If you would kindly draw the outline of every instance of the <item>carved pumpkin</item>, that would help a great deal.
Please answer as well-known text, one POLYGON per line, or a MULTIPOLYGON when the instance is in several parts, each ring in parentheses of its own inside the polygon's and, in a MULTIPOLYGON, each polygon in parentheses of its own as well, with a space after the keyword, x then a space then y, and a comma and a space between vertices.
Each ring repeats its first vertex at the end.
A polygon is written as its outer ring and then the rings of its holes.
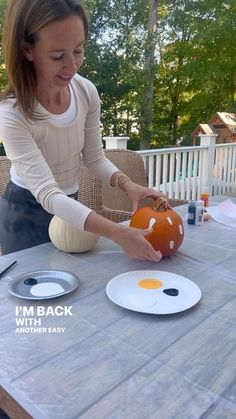
POLYGON ((152 226, 153 231, 144 237, 151 243, 155 250, 159 250, 163 256, 168 256, 173 255, 183 242, 184 235, 184 231, 182 219, 177 212, 172 209, 165 209, 167 201, 163 198, 159 198, 152 207, 144 207, 137 210, 131 218, 130 226, 142 229, 145 229, 152 226))
POLYGON ((76 253, 84 252, 93 249, 98 241, 99 236, 89 232, 84 231, 75 227, 61 219, 60 217, 54 216, 51 220, 49 226, 49 236, 53 244, 59 249, 65 252, 76 253))

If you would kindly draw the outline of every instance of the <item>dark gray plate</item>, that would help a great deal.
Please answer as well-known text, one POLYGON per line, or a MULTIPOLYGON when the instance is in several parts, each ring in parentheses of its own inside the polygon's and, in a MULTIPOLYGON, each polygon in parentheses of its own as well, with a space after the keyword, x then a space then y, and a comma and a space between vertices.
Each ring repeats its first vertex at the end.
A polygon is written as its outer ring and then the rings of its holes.
POLYGON ((33 271, 22 274, 16 278, 12 279, 9 283, 8 288, 9 293, 19 298, 31 300, 42 300, 55 298, 69 293, 73 291, 78 287, 80 282, 78 277, 70 272, 55 270, 39 270, 37 271, 33 271))

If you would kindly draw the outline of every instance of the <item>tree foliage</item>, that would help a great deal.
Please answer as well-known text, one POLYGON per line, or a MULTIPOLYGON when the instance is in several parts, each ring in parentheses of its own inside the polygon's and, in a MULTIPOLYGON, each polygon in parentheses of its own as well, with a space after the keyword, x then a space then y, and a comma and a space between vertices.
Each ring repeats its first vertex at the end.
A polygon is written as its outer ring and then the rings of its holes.
POLYGON ((85 61, 80 73, 91 79, 97 87, 101 98, 102 110, 103 135, 127 135, 131 136, 138 132, 139 100, 142 90, 142 74, 139 67, 144 60, 144 26, 143 22, 147 19, 146 9, 143 5, 143 0, 121 0, 117 1, 107 0, 96 1, 90 0, 84 1, 87 8, 90 19, 90 35, 88 44, 86 48, 86 56, 85 61))
POLYGON ((99 1, 87 0, 86 2, 91 18, 91 36, 86 55, 86 63, 82 70, 83 74, 92 78, 98 88, 102 101, 102 118, 104 134, 137 136, 142 139, 143 144, 153 147, 176 143, 177 139, 181 137, 189 142, 191 132, 199 122, 207 122, 216 111, 236 111, 235 101, 236 83, 235 47, 236 30, 235 26, 236 6, 234 0, 165 0, 144 2, 139 0, 99 1), (150 39, 150 7, 157 4, 156 35, 150 39), (154 54, 150 68, 146 64, 148 59, 147 54, 151 47, 154 54), (154 84, 154 92, 150 94, 152 81, 154 84), (151 100, 151 110, 147 98, 147 94, 151 100))
POLYGON ((207 2, 201 0, 189 1, 178 0, 165 2, 165 9, 166 13, 162 15, 160 24, 163 29, 159 38, 161 58, 157 70, 156 87, 154 103, 156 117, 154 130, 159 138, 172 140, 172 144, 175 144, 177 138, 181 136, 188 138, 198 122, 208 122, 209 118, 217 111, 235 111, 236 73, 236 63, 235 44, 231 41, 236 37, 235 28, 236 4, 232 1, 211 0, 207 2))

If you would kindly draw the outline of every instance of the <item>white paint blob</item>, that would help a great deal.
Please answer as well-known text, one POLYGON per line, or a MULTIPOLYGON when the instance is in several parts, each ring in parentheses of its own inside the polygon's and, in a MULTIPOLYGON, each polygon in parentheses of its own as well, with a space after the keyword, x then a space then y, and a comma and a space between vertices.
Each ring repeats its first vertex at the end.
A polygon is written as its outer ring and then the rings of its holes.
POLYGON ((169 217, 167 217, 167 221, 168 221, 170 225, 173 225, 172 219, 169 217))
POLYGON ((172 239, 169 244, 171 250, 172 249, 174 248, 174 242, 172 239))
POLYGON ((129 303, 130 304, 136 307, 150 307, 156 304, 156 300, 153 295, 146 294, 143 292, 142 292, 135 291, 130 294, 127 295, 127 300, 129 303))
POLYGON ((156 220, 156 219, 152 217, 149 222, 149 226, 148 227, 149 229, 155 224, 156 220))
POLYGON ((63 287, 60 284, 51 282, 45 282, 47 283, 43 283, 35 285, 31 287, 30 292, 33 296, 40 297, 46 297, 59 294, 65 291, 63 287))
POLYGON ((179 225, 179 229, 180 235, 183 235, 183 226, 181 225, 179 225))

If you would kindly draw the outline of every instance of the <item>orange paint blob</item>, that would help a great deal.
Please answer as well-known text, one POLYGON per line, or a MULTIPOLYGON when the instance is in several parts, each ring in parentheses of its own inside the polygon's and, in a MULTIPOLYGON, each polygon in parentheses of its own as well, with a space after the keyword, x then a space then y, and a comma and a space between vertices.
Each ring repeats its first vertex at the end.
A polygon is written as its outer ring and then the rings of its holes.
POLYGON ((142 279, 144 280, 140 280, 138 283, 139 286, 146 289, 157 289, 163 286, 163 284, 160 280, 156 279, 142 279))

